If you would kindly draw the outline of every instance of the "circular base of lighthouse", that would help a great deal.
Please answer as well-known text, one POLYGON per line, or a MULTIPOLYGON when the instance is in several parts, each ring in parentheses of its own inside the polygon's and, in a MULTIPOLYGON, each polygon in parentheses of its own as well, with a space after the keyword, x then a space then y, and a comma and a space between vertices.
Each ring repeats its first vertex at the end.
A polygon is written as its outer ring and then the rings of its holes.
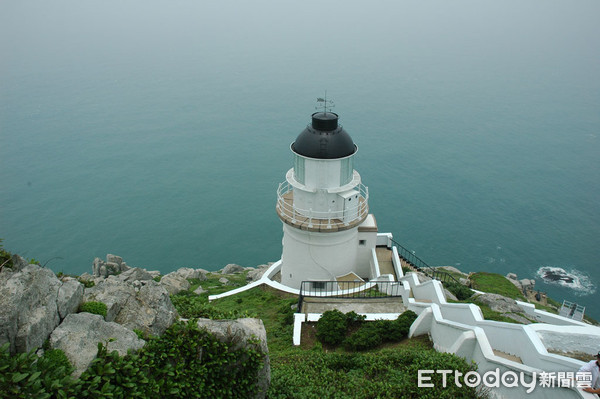
POLYGON ((354 270, 357 262, 358 228, 349 229, 332 233, 322 233, 299 229, 283 223, 283 246, 281 276, 281 283, 289 287, 300 288, 301 282, 307 280, 318 281, 335 280, 335 278, 354 270))

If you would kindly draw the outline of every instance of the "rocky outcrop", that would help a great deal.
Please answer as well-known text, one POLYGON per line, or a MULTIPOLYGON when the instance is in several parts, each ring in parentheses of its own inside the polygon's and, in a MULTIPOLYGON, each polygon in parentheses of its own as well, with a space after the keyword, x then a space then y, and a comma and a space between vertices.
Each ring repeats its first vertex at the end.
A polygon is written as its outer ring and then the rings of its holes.
POLYGON ((161 335, 176 319, 177 313, 170 299, 169 294, 165 288, 153 280, 147 280, 130 282, 120 280, 118 276, 112 276, 93 287, 85 289, 84 298, 85 302, 93 301, 104 302, 107 306, 106 320, 116 322, 131 329, 139 329, 148 334, 155 335, 161 335))
POLYGON ((107 277, 110 275, 116 275, 128 270, 129 267, 123 260, 120 256, 113 255, 111 254, 107 254, 106 261, 104 261, 99 258, 95 258, 93 264, 93 276, 107 277))
POLYGON ((207 292, 207 290, 205 290, 202 286, 198 286, 193 292, 198 295, 202 294, 207 292))
POLYGON ((446 300, 451 300, 456 301, 458 300, 457 297, 448 290, 445 288, 444 287, 444 292, 446 300))
POLYGON ((205 329, 214 334, 219 341, 229 343, 232 350, 237 350, 242 348, 251 347, 258 350, 265 354, 263 366, 259 372, 257 378, 257 382, 258 392, 255 398, 264 398, 270 383, 270 364, 268 354, 266 331, 261 319, 244 318, 235 320, 221 320, 199 319, 197 324, 200 329, 205 329), (252 342, 258 338, 258 344, 252 342))
POLYGON ((185 279, 198 279, 202 281, 206 280, 209 272, 203 269, 196 269, 186 267, 180 268, 174 272, 168 274, 177 275, 185 279))
POLYGON ((123 307, 115 319, 116 322, 132 329, 138 329, 142 331, 146 334, 158 336, 162 335, 166 329, 174 323, 177 317, 177 312, 170 299, 168 292, 155 281, 150 281, 137 291, 135 297, 129 299, 123 307))
POLYGON ((498 294, 485 293, 475 297, 475 300, 491 308, 491 310, 501 313, 522 313, 523 309, 519 306, 517 304, 515 300, 498 294))
POLYGON ((222 269, 221 274, 232 274, 239 273, 244 271, 244 269, 242 266, 235 264, 228 264, 222 269))
POLYGON ((137 350, 144 347, 145 341, 138 338, 134 332, 114 322, 106 322, 101 316, 89 313, 69 314, 55 331, 50 335, 50 346, 55 349, 59 349, 63 351, 75 369, 73 375, 78 378, 86 370, 97 355, 99 341, 106 345, 109 352, 116 350, 121 356, 126 355, 128 350, 137 350))
POLYGON ((229 279, 225 278, 226 277, 222 277, 219 279, 219 283, 221 283, 223 285, 232 285, 232 284, 229 279))
POLYGON ((246 278, 248 282, 252 282, 260 280, 264 274, 268 269, 271 266, 267 265, 259 265, 254 270, 254 268, 250 270, 247 274, 246 278))
POLYGON ((69 314, 77 312, 78 308, 82 302, 84 289, 83 285, 76 280, 70 280, 63 282, 58 291, 57 302, 58 310, 60 318, 63 319, 69 314))
POLYGON ((95 301, 104 303, 107 307, 106 321, 114 321, 117 316, 123 307, 131 297, 135 297, 136 293, 135 289, 133 285, 113 277, 102 281, 91 288, 86 288, 84 292, 84 302, 90 302, 95 301))
POLYGON ((148 272, 144 269, 134 267, 118 275, 117 278, 121 281, 129 282, 140 281, 144 281, 153 280, 153 276, 148 272))
POLYGON ((173 272, 162 277, 160 281, 160 285, 166 289, 170 295, 174 295, 182 291, 188 290, 190 288, 190 284, 185 277, 182 277, 179 273, 173 272))
POLYGON ((75 281, 62 284, 51 270, 33 264, 24 266, 22 260, 18 259, 13 269, 3 268, 0 274, 0 344, 10 342, 10 353, 26 352, 41 346, 61 320, 78 307, 81 301, 82 288, 80 283, 75 281))

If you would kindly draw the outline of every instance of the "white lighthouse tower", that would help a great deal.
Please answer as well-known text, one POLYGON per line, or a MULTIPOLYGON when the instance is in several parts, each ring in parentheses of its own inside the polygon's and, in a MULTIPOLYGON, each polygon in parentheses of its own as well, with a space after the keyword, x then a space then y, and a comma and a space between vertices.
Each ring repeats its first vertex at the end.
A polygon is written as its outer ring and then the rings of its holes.
POLYGON ((370 254, 376 243, 377 229, 374 217, 369 215, 368 198, 368 188, 362 184, 360 174, 353 169, 354 158, 358 149, 349 135, 338 122, 338 115, 327 111, 326 106, 324 111, 312 114, 312 123, 301 132, 291 146, 294 157, 294 167, 287 172, 285 182, 279 184, 276 210, 283 223, 283 244, 281 274, 281 284, 298 289, 303 281, 331 281, 353 274, 367 280, 370 275, 370 254))

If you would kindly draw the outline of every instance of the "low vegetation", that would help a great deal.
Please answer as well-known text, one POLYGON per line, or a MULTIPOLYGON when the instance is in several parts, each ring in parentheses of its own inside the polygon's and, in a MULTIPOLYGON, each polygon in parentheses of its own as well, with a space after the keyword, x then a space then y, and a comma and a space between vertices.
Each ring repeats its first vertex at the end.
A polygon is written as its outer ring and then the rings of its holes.
POLYGON ((85 302, 81 304, 79 308, 79 312, 86 312, 100 315, 104 318, 106 318, 107 312, 107 305, 101 302, 93 301, 88 301, 90 302, 85 302))
POLYGON ((502 275, 494 273, 482 272, 471 274, 470 279, 472 284, 472 288, 478 290, 490 293, 493 293, 508 297, 513 299, 526 301, 526 299, 518 288, 502 275))
POLYGON ((115 351, 109 353, 103 343, 98 343, 98 356, 87 370, 77 379, 70 376, 72 369, 63 353, 55 350, 46 351, 40 359, 33 351, 12 356, 8 352, 8 344, 0 347, 0 397, 15 398, 158 398, 172 397, 193 398, 249 398, 255 391, 255 376, 262 366, 263 354, 251 348, 233 350, 228 344, 220 342, 211 334, 199 329, 194 321, 188 323, 177 322, 159 338, 149 338, 145 348, 122 357, 115 351))
POLYGON ((464 285, 453 282, 444 283, 444 287, 449 291, 459 300, 466 300, 474 294, 474 291, 464 285))

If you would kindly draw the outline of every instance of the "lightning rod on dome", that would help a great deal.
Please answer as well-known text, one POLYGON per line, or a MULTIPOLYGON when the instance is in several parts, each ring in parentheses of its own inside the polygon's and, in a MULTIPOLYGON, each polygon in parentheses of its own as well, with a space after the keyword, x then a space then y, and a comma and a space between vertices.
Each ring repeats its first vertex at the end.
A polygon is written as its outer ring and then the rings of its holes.
POLYGON ((321 103, 323 104, 318 104, 315 107, 316 110, 323 109, 323 111, 326 115, 328 107, 331 112, 331 108, 335 107, 333 100, 327 100, 327 92, 325 89, 325 94, 324 98, 319 97, 318 99, 317 97, 317 103, 321 103))

